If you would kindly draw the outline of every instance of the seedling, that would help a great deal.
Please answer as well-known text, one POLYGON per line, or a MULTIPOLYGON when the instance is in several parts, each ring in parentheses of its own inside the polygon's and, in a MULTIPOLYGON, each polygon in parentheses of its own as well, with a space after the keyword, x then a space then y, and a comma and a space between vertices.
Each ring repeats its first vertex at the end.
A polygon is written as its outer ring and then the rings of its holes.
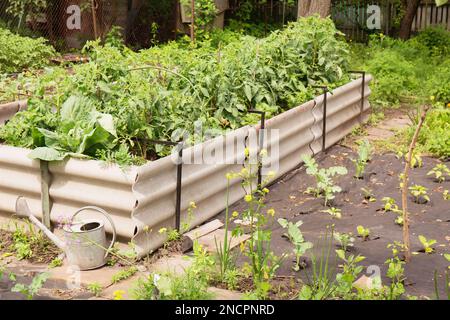
POLYGON ((331 167, 327 169, 321 168, 319 169, 317 164, 315 160, 308 155, 303 156, 304 163, 307 168, 306 172, 307 174, 315 177, 316 181, 316 188, 310 187, 305 192, 312 194, 316 197, 323 196, 324 198, 324 205, 327 206, 330 200, 335 199, 335 194, 342 191, 341 187, 335 185, 332 178, 336 175, 344 175, 348 172, 346 168, 341 166, 331 167))
POLYGON ((329 208, 331 209, 323 210, 320 211, 326 213, 327 213, 333 217, 334 218, 340 219, 342 218, 341 209, 333 207, 329 208))
POLYGON ((450 169, 444 164, 437 164, 434 168, 427 173, 427 175, 434 175, 436 181, 440 183, 444 182, 446 178, 446 176, 450 176, 450 169))
MULTIPOLYGON (((450 254, 444 254, 445 259, 450 262, 450 254)), ((450 265, 448 268, 450 269, 450 265)))
POLYGON ((303 223, 302 221, 298 221, 295 223, 289 222, 285 219, 279 218, 278 223, 285 229, 287 229, 287 233, 284 234, 285 238, 286 236, 294 246, 293 251, 296 259, 293 268, 294 271, 299 271, 301 267, 300 262, 301 257, 305 254, 307 250, 312 248, 314 244, 305 241, 301 231, 300 227, 303 223))
POLYGON ((364 140, 364 141, 360 143, 358 150, 358 158, 356 159, 352 159, 352 161, 355 165, 355 178, 360 179, 362 179, 367 164, 370 160, 372 149, 372 148, 368 140, 364 140))
POLYGON ((394 199, 390 197, 383 197, 382 200, 384 204, 383 208, 384 212, 394 211, 398 210, 398 206, 396 203, 395 199, 394 199))
POLYGON ((413 196, 414 198, 414 202, 420 204, 429 202, 430 200, 429 196, 427 194, 427 188, 419 185, 414 185, 411 187, 409 187, 410 192, 413 196))
POLYGON ((364 241, 368 240, 370 235, 370 230, 369 228, 365 228, 361 225, 357 226, 357 231, 359 236, 363 238, 364 241))
POLYGON ((443 199, 446 200, 450 200, 450 195, 449 190, 444 190, 443 195, 443 199))
POLYGON ((437 243, 437 241, 433 239, 428 240, 425 236, 421 235, 418 236, 418 237, 424 249, 424 252, 428 254, 429 254, 433 253, 435 249, 432 246, 437 243))
POLYGON ((365 200, 366 200, 370 202, 376 202, 376 199, 374 195, 373 194, 372 190, 367 188, 361 188, 362 194, 365 200))
POLYGON ((342 250, 347 251, 348 247, 353 247, 354 245, 355 238, 353 237, 352 233, 341 233, 335 232, 333 235, 335 240, 339 242, 339 244, 342 249, 342 250))
MULTIPOLYGON (((418 168, 423 166, 423 161, 420 155, 413 152, 413 154, 411 158, 410 167, 413 168, 418 168)), ((408 157, 408 153, 404 154, 403 152, 399 152, 397 155, 397 158, 401 158, 404 156, 406 158, 408 157)))

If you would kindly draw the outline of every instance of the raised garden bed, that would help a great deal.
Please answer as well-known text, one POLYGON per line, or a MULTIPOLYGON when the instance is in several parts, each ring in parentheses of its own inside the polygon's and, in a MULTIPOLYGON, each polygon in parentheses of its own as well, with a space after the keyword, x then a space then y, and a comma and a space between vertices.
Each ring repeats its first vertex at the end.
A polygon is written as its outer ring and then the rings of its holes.
MULTIPOLYGON (((139 167, 135 166, 123 169, 116 165, 108 165, 100 161, 72 159, 62 162, 50 163, 49 170, 52 177, 50 187, 50 197, 53 203, 51 218, 55 223, 68 216, 78 208, 87 205, 94 205, 102 207, 112 214, 118 233, 124 241, 134 241, 139 257, 159 247, 165 241, 165 235, 158 233, 159 228, 171 228, 175 224, 177 173, 176 165, 171 157, 167 156, 139 167)), ((272 138, 265 147, 269 152, 264 164, 266 167, 279 161, 279 167, 273 180, 301 164, 301 154, 316 154, 322 150, 324 95, 272 118, 267 121, 266 129, 279 129, 279 146, 272 138)), ((244 154, 236 154, 227 164, 183 164, 181 208, 181 219, 185 219, 190 202, 194 201, 198 207, 191 223, 191 227, 198 225, 215 215, 225 208, 226 173, 241 170, 244 154)), ((14 214, 15 203, 17 196, 22 195, 29 201, 32 211, 37 214, 41 213, 40 195, 41 191, 39 162, 28 158, 30 150, 2 145, 0 149, 0 213, 7 218, 14 214)), ((370 107, 368 103, 370 76, 366 76, 364 84, 360 78, 334 90, 327 94, 326 135, 325 148, 329 147, 341 139, 363 120, 367 117, 370 107)), ((222 150, 229 141, 246 141, 248 136, 259 133, 258 126, 246 126, 228 133, 225 140, 220 137, 184 150, 183 162, 188 163, 198 149, 207 150, 222 150)), ((230 190, 230 203, 234 203, 245 195, 239 181, 235 181, 230 190)))

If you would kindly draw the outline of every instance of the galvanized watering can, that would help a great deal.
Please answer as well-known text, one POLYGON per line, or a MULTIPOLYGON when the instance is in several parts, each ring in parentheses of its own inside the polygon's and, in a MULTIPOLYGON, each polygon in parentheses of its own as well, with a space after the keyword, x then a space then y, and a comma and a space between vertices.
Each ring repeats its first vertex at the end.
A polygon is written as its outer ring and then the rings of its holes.
POLYGON ((40 229, 46 234, 55 245, 65 252, 70 265, 78 267, 81 270, 89 270, 101 267, 105 265, 107 261, 107 257, 110 250, 114 245, 116 238, 116 229, 113 221, 108 213, 104 210, 100 208, 92 206, 84 207, 78 210, 71 216, 71 223, 63 226, 64 241, 61 240, 39 221, 31 212, 26 201, 23 197, 19 197, 16 202, 16 214, 27 217, 40 229), (74 218, 80 213, 87 210, 95 211, 104 215, 112 226, 113 234, 112 240, 108 247, 105 229, 103 221, 92 219, 86 219, 78 222, 74 222, 74 218))

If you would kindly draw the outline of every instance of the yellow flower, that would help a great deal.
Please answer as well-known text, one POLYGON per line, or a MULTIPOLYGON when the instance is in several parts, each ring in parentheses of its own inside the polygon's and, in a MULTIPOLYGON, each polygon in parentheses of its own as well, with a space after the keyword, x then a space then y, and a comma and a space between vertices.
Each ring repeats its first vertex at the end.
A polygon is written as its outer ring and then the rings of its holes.
POLYGON ((269 193, 269 189, 268 188, 264 188, 263 187, 262 192, 266 194, 269 193))
POLYGON ((249 148, 248 147, 244 149, 244 153, 246 157, 248 157, 250 152, 249 148))
POLYGON ((245 201, 247 202, 251 202, 253 198, 252 195, 247 194, 244 198, 245 201))
POLYGON ((275 214, 275 210, 272 208, 268 210, 267 213, 269 215, 273 217, 275 214))
POLYGON ((147 232, 151 231, 150 227, 147 225, 146 224, 143 228, 143 231, 147 233, 147 232))
POLYGON ((191 201, 189 205, 191 208, 197 208, 196 205, 197 204, 193 201, 191 201))
POLYGON ((268 178, 273 178, 275 176, 275 172, 273 171, 269 171, 267 175, 268 178))
POLYGON ((430 96, 430 100, 433 101, 435 100, 435 96, 430 96))
POLYGON ((167 228, 164 227, 160 229, 159 232, 161 234, 166 233, 167 232, 167 228))
POLYGON ((117 290, 113 292, 113 299, 116 300, 123 300, 123 296, 125 293, 125 291, 123 290, 117 290))
POLYGON ((233 211, 232 216, 233 217, 235 218, 239 216, 239 213, 237 211, 233 211))
POLYGON ((247 176, 249 172, 248 173, 248 169, 244 167, 243 169, 242 167, 240 174, 241 172, 241 175, 245 177, 246 176, 247 176))
POLYGON ((229 180, 233 179, 233 174, 231 173, 227 173, 226 175, 226 179, 229 180))
POLYGON ((245 251, 246 242, 245 244, 245 242, 241 242, 240 245, 240 249, 241 253, 245 251))
POLYGON ((262 149, 260 152, 260 156, 262 157, 266 157, 268 153, 267 150, 268 149, 262 149))

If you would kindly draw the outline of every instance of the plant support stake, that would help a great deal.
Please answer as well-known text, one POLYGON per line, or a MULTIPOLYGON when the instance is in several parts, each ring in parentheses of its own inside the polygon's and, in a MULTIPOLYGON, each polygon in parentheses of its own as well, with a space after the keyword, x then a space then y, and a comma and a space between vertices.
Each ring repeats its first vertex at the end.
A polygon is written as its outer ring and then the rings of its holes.
POLYGON ((429 106, 426 106, 423 111, 410 144, 408 153, 405 158, 405 164, 403 176, 402 197, 403 224, 403 242, 406 250, 405 254, 405 258, 406 262, 409 262, 411 257, 410 239, 409 232, 409 217, 407 205, 408 178, 412 156, 421 128, 425 120, 427 113, 429 109, 429 106))
POLYGON ((47 161, 40 160, 41 187, 41 196, 42 214, 43 218, 42 219, 44 225, 49 229, 51 229, 51 223, 50 214, 51 202, 49 194, 50 179, 49 166, 49 162, 47 161))
POLYGON ((323 129, 322 136, 322 151, 323 153, 326 149, 326 132, 327 112, 327 99, 328 87, 326 86, 314 86, 315 88, 319 88, 323 90, 324 99, 323 102, 323 126, 322 131, 323 129))
POLYGON ((266 112, 257 110, 251 109, 247 111, 250 113, 257 114, 261 115, 260 116, 260 121, 259 140, 259 144, 258 157, 257 155, 258 161, 258 169, 257 186, 260 190, 261 187, 262 181, 262 163, 261 159, 260 154, 259 154, 264 145, 264 139, 265 119, 265 113, 266 112))
POLYGON ((361 96, 360 114, 360 118, 359 120, 361 125, 363 122, 364 103, 365 97, 365 84, 366 72, 364 71, 349 71, 350 73, 357 74, 361 74, 362 76, 361 96))
POLYGON ((183 143, 181 142, 164 141, 158 140, 150 140, 149 143, 169 146, 173 146, 178 148, 178 155, 177 172, 176 195, 175 221, 175 227, 178 232, 180 232, 181 226, 181 192, 182 174, 183 152, 183 143))

